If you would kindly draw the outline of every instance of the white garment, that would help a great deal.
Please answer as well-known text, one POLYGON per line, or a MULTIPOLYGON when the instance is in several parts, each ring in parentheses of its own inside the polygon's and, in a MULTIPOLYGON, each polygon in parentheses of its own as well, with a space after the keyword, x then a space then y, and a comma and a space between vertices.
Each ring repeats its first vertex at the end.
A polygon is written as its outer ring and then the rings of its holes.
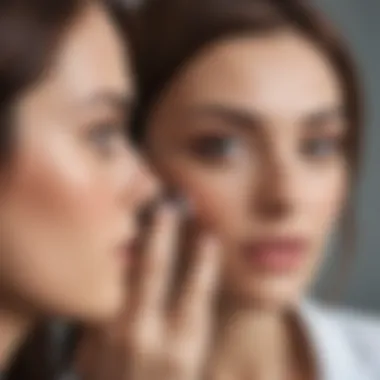
POLYGON ((304 324, 306 334, 307 334, 315 353, 319 375, 319 380, 380 380, 380 317, 370 317, 358 312, 330 308, 311 302, 306 302, 301 308, 301 318, 304 324))
MULTIPOLYGON (((302 304, 300 311, 301 322, 304 326, 304 330, 314 352, 314 356, 317 361, 317 369, 319 373, 318 380, 380 380, 380 317, 370 317, 358 312, 328 308, 317 303, 308 301, 302 304)), ((60 380, 81 380, 72 372, 60 380)))

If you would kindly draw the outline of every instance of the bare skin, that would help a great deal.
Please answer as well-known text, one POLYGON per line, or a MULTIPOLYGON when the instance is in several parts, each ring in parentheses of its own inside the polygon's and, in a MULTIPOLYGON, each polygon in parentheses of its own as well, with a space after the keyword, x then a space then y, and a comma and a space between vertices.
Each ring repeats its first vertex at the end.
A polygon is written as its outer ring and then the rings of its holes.
POLYGON ((179 285, 180 291, 174 303, 167 304, 172 291, 173 269, 177 253, 176 244, 180 219, 172 212, 167 211, 157 218, 151 233, 151 237, 146 246, 148 251, 144 253, 134 290, 134 296, 123 314, 115 321, 103 327, 87 331, 78 355, 78 371, 85 379, 92 380, 131 380, 170 379, 196 380, 202 377, 211 340, 212 326, 213 299, 218 284, 219 260, 219 250, 217 241, 205 235, 198 239, 194 252, 194 257, 185 277, 179 285))

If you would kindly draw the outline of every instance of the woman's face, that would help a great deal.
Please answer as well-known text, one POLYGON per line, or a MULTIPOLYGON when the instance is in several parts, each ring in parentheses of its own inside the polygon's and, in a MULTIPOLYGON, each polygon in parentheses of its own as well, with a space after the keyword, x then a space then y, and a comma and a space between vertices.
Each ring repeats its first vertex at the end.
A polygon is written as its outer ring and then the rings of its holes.
POLYGON ((136 234, 135 215, 138 209, 152 194, 156 186, 125 139, 123 129, 128 120, 134 92, 130 67, 125 61, 125 45, 105 10, 94 5, 87 8, 70 26, 57 52, 53 66, 44 79, 19 98, 15 106, 13 127, 17 129, 17 138, 10 164, 10 171, 2 175, 0 220, 1 230, 1 303, 8 306, 34 313, 42 311, 95 320, 112 315, 123 305, 128 246, 136 234))
POLYGON ((147 146, 150 157, 162 175, 192 200, 199 219, 217 232, 221 237, 226 249, 224 281, 224 291, 246 302, 257 303, 266 307, 276 307, 297 301, 319 266, 326 240, 338 218, 345 197, 347 167, 342 147, 347 128, 341 89, 333 69, 323 55, 307 40, 290 31, 265 36, 233 38, 220 41, 199 53, 191 62, 184 66, 164 93, 152 112, 147 128, 147 146))

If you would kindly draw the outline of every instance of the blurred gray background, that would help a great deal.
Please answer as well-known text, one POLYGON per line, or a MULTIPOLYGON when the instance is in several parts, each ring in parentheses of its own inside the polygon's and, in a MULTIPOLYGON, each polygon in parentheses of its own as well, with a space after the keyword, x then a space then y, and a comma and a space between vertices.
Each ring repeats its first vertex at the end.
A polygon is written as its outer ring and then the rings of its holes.
MULTIPOLYGON (((313 0, 317 5, 321 7, 340 28, 350 44, 358 62, 366 93, 367 120, 366 129, 366 144, 362 182, 360 188, 357 220, 358 224, 357 249, 349 276, 343 284, 343 291, 339 299, 342 304, 380 312, 380 0, 313 0)), ((337 250, 336 248, 330 253, 320 279, 316 287, 316 294, 323 299, 334 289, 338 276, 342 271, 342 267, 339 263, 337 250)))

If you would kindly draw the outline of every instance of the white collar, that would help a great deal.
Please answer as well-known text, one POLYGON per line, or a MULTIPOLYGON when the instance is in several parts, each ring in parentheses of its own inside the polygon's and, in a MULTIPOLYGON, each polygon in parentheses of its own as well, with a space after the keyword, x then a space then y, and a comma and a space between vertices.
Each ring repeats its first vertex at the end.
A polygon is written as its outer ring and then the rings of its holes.
POLYGON ((371 377, 365 375, 366 371, 349 342, 347 333, 341 324, 339 319, 331 317, 315 304, 309 301, 305 301, 300 308, 300 315, 302 323, 304 324, 306 337, 309 341, 311 346, 314 351, 317 362, 317 368, 319 379, 324 380, 375 380, 371 377))

